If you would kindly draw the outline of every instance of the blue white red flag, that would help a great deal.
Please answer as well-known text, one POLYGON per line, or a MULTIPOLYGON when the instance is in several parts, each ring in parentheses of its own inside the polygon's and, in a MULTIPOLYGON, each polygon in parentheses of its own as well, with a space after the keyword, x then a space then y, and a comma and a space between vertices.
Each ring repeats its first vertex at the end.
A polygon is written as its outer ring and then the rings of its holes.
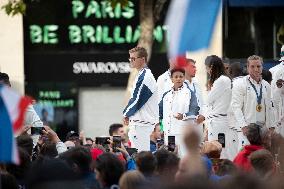
POLYGON ((169 36, 168 53, 170 58, 174 58, 180 56, 185 56, 187 51, 196 51, 208 47, 213 31, 216 19, 220 8, 221 0, 172 0, 167 16, 166 23, 168 26, 168 38, 169 36))
POLYGON ((18 132, 22 127, 22 123, 23 125, 25 111, 28 105, 31 104, 31 99, 28 97, 21 96, 10 88, 6 86, 0 85, 0 162, 9 163, 13 163, 18 164, 19 162, 17 147, 14 138, 14 133, 18 132))

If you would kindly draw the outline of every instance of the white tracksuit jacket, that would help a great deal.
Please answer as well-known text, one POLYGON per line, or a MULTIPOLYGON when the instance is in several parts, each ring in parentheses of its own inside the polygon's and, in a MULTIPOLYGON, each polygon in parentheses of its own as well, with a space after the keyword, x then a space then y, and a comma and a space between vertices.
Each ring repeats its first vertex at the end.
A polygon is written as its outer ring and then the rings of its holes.
POLYGON ((276 81, 280 79, 284 80, 284 66, 283 62, 277 67, 277 71, 276 69, 273 74, 273 78, 271 86, 272 96, 275 109, 275 122, 274 124, 276 128, 276 131, 282 135, 283 137, 284 135, 284 86, 283 86, 280 88, 279 89, 276 85, 276 81))
POLYGON ((236 129, 240 129, 252 123, 263 123, 265 127, 270 128, 272 124, 271 121, 271 88, 268 82, 264 80, 260 81, 263 87, 262 90, 262 99, 261 101, 262 109, 261 113, 256 111, 257 101, 257 97, 255 92, 252 86, 250 85, 249 80, 255 85, 259 94, 260 88, 260 84, 257 84, 254 80, 249 77, 251 76, 246 76, 237 79, 233 81, 232 97, 231 106, 234 116, 236 120, 236 129))
POLYGON ((158 98, 158 102, 160 102, 164 93, 168 91, 173 87, 173 83, 172 83, 170 70, 167 70, 167 71, 158 77, 157 82, 158 98))
POLYGON ((155 79, 150 69, 146 67, 139 71, 139 72, 134 82, 131 97, 128 103, 123 112, 123 116, 129 118, 130 124, 145 126, 149 125, 153 126, 158 123, 159 123, 159 111, 157 95, 157 87, 155 79))

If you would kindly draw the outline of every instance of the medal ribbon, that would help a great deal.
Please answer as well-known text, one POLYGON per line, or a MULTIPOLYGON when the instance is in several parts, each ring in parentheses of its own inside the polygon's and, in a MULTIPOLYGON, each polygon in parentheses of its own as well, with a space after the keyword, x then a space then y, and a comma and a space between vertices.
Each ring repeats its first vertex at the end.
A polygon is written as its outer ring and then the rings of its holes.
POLYGON ((193 82, 193 86, 194 90, 193 91, 195 95, 196 93, 196 89, 194 84, 193 82))
POLYGON ((260 92, 259 96, 258 93, 254 84, 248 79, 248 80, 253 88, 255 92, 257 97, 257 102, 259 106, 261 104, 262 96, 262 84, 261 84, 260 88, 260 92))

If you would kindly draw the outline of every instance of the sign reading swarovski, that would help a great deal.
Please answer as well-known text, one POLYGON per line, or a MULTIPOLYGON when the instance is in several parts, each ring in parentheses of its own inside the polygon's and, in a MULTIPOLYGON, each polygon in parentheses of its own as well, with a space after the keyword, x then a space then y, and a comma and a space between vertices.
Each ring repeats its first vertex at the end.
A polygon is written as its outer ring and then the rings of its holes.
POLYGON ((101 62, 75 62, 73 65, 73 73, 77 74, 84 73, 128 73, 130 72, 130 68, 128 62, 105 62, 107 63, 101 62))

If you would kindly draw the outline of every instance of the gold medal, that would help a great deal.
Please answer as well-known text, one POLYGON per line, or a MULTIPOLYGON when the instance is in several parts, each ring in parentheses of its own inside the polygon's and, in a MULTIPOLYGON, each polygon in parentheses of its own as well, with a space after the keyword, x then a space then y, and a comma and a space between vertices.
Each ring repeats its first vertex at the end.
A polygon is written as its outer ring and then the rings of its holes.
POLYGON ((259 112, 261 112, 262 108, 261 104, 258 104, 256 107, 256 111, 259 112))

